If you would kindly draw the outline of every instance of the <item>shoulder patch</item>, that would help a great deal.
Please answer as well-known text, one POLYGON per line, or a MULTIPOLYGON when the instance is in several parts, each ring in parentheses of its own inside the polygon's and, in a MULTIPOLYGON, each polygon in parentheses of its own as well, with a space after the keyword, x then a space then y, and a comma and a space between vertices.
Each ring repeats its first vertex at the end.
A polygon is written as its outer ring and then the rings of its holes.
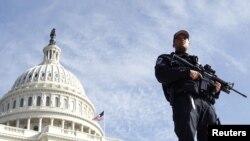
MULTIPOLYGON (((162 57, 158 57, 157 61, 156 62, 157 65, 162 65, 163 59, 162 57)), ((165 64, 164 63, 164 65, 165 65, 165 64)))
POLYGON ((163 54, 159 56, 156 62, 156 65, 161 66, 165 66, 169 63, 167 62, 170 62, 171 58, 171 55, 169 54, 163 54))

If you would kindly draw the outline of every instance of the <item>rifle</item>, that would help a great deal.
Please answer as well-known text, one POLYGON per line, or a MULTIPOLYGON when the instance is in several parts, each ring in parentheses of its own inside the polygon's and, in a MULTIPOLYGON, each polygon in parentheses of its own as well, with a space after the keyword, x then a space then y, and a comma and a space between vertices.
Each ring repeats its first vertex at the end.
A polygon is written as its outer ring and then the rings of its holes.
POLYGON ((227 82, 221 79, 215 75, 215 71, 211 68, 212 67, 206 64, 204 67, 200 65, 199 67, 194 65, 182 58, 175 54, 174 53, 171 59, 171 61, 175 60, 179 61, 184 64, 191 68, 192 69, 197 71, 203 75, 203 77, 208 79, 208 81, 210 80, 219 82, 220 84, 221 82, 221 90, 228 94, 230 93, 230 89, 231 90, 237 93, 246 98, 248 97, 244 94, 240 92, 233 88, 234 84, 234 83, 227 82))

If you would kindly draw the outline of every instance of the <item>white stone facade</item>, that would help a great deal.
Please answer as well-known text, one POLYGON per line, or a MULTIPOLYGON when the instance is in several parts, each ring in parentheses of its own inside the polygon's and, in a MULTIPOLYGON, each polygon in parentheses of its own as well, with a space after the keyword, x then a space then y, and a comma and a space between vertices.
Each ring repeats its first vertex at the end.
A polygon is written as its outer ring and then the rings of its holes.
POLYGON ((59 62, 61 50, 55 43, 54 35, 50 44, 43 49, 44 55, 44 59, 42 63, 25 71, 20 77, 18 77, 11 90, 1 98, 0 103, 0 141, 20 141, 22 140, 27 141, 31 140, 42 141, 66 141, 70 140, 75 141, 120 141, 117 139, 113 139, 105 137, 104 133, 100 126, 97 122, 92 120, 96 112, 94 106, 86 96, 83 88, 79 80, 69 71, 64 68, 59 62))

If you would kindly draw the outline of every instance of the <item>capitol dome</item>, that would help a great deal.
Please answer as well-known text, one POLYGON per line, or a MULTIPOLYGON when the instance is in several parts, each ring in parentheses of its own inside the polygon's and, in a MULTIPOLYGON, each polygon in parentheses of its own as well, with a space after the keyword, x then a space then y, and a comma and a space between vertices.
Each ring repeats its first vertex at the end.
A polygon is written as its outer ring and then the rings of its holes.
POLYGON ((14 84, 11 90, 16 90, 20 88, 30 87, 35 86, 49 85, 49 84, 53 85, 57 87, 61 87, 70 91, 74 92, 78 95, 83 95, 85 96, 83 88, 79 80, 69 71, 64 68, 59 62, 60 54, 61 50, 60 49, 57 45, 53 44, 49 44, 49 45, 45 47, 43 51, 44 53, 44 59, 42 63, 36 66, 31 68, 26 71, 20 76, 18 78, 14 84))
POLYGON ((55 35, 55 29, 53 29, 50 35, 51 38, 49 44, 43 49, 44 57, 43 62, 27 70, 18 77, 15 82, 10 91, 0 99, 0 140, 3 139, 17 141, 35 140, 44 141, 50 140, 63 141, 69 140, 80 141, 120 141, 116 139, 106 138, 100 125, 94 119, 96 112, 94 106, 85 94, 84 90, 80 82, 75 75, 63 67, 59 62, 61 50, 56 44, 55 35))

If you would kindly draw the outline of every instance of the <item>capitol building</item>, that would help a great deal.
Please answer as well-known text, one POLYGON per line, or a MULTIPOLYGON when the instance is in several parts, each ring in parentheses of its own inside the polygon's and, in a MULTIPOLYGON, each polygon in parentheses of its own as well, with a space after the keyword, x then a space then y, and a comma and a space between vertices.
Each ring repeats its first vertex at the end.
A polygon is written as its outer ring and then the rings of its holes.
POLYGON ((52 29, 50 36, 51 38, 48 45, 43 48, 44 58, 41 63, 27 70, 18 77, 11 88, 0 100, 0 141, 120 141, 122 140, 106 137, 103 130, 97 121, 93 120, 96 115, 95 107, 94 106, 85 94, 84 90, 80 82, 75 75, 61 65, 59 60, 60 60, 61 49, 56 44, 55 35, 55 29, 52 29))

